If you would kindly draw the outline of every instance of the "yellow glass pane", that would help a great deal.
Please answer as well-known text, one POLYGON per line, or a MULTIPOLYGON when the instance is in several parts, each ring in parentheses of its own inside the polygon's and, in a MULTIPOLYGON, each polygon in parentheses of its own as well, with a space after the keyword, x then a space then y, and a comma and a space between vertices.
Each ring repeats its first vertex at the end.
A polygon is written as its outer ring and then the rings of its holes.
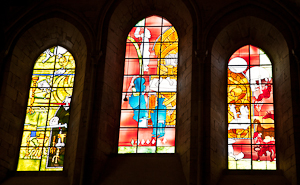
POLYGON ((66 69, 75 68, 75 61, 73 57, 70 53, 71 52, 67 52, 65 53, 60 56, 60 55, 56 57, 55 69, 66 69))

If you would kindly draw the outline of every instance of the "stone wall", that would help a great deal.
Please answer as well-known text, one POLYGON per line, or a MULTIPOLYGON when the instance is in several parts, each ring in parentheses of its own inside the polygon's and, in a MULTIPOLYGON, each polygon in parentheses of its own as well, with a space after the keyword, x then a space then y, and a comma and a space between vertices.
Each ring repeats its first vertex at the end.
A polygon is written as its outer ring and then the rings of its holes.
MULTIPOLYGON (((132 178, 137 178, 135 183, 144 181, 143 170, 140 163, 148 157, 142 154, 136 162, 131 156, 117 156, 121 98, 126 40, 128 32, 141 19, 151 15, 163 16, 176 28, 179 38, 179 53, 176 140, 176 154, 156 154, 149 160, 158 162, 149 164, 154 171, 156 165, 162 161, 168 178, 172 170, 176 170, 179 181, 185 180, 187 184, 231 184, 233 178, 248 180, 248 184, 264 184, 264 177, 273 179, 274 183, 298 184, 296 175, 300 173, 299 166, 299 123, 299 70, 299 36, 300 22, 298 16, 277 1, 268 0, 263 2, 247 1, 225 1, 213 0, 209 1, 133 0, 118 0, 114 1, 80 1, 76 2, 62 1, 33 3, 23 8, 21 13, 16 15, 16 20, 6 27, 4 48, 1 52, 0 133, 0 184, 4 179, 6 184, 15 184, 20 181, 24 184, 37 184, 39 180, 44 180, 48 183, 65 184, 98 184, 115 182, 114 175, 122 173, 130 161, 131 168, 138 167, 142 170, 134 169, 135 174, 122 176, 123 181, 129 183, 132 178), (246 44, 252 44, 264 50, 270 58, 273 64, 276 140, 278 170, 276 172, 234 171, 227 171, 227 63, 230 56, 238 49, 246 44), (58 44, 68 49, 76 59, 76 74, 72 101, 64 172, 53 173, 30 172, 16 173, 20 145, 33 66, 36 59, 45 49, 58 44), (171 157, 164 161, 166 156, 171 157)), ((18 8, 12 7, 10 11, 18 12, 18 8)), ((151 173, 151 169, 144 169, 147 173, 151 173)), ((157 175, 156 171, 151 175, 157 175)))

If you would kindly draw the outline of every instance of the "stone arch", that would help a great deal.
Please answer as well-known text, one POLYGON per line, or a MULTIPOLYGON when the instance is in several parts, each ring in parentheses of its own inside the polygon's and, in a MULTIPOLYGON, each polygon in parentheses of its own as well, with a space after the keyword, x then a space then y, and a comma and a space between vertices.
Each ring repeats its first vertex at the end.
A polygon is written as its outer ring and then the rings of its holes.
MULTIPOLYGON (((180 39, 179 50, 178 91, 178 97, 180 100, 177 105, 179 107, 177 111, 177 122, 179 122, 177 130, 181 130, 176 133, 177 137, 176 140, 177 152, 183 160, 183 167, 188 179, 190 168, 190 144, 191 137, 190 133, 191 127, 191 99, 192 63, 193 47, 192 43, 193 35, 193 24, 189 10, 183 2, 161 1, 156 0, 151 2, 141 1, 133 1, 123 0, 112 6, 102 24, 108 27, 102 26, 106 29, 101 36, 102 40, 101 51, 103 55, 100 59, 98 69, 100 76, 98 77, 99 83, 96 84, 96 89, 95 93, 99 95, 97 101, 101 107, 96 107, 94 115, 97 115, 97 121, 101 124, 93 125, 92 134, 99 135, 99 139, 95 142, 95 146, 88 151, 94 155, 89 163, 99 164, 96 168, 103 168, 105 162, 108 154, 117 153, 120 113, 120 107, 125 53, 126 41, 127 35, 131 29, 137 22, 145 17, 153 15, 163 16, 174 26, 178 33, 180 39)), ((86 169, 89 176, 94 177, 95 169, 86 169)))
MULTIPOLYGON (((66 149, 66 153, 68 157, 65 164, 65 169, 68 173, 69 179, 72 182, 75 175, 75 168, 79 168, 75 162, 79 160, 76 151, 82 149, 83 145, 79 145, 79 131, 85 119, 83 115, 87 113, 83 111, 83 91, 85 84, 85 72, 87 65, 87 60, 88 52, 86 43, 86 39, 80 31, 71 23, 60 18, 53 17, 42 19, 21 32, 21 35, 18 36, 11 47, 11 52, 7 63, 5 69, 2 87, 1 103, 1 118, 10 130, 10 135, 5 136, 1 135, 1 139, 3 139, 10 144, 6 154, 2 157, 7 161, 7 165, 3 166, 7 171, 15 171, 17 165, 18 153, 18 148, 20 144, 26 109, 29 89, 33 67, 38 56, 47 48, 57 45, 61 45, 70 51, 74 56, 76 63, 76 73, 75 80, 72 103, 70 122, 69 133, 66 149), (7 137, 12 139, 7 141, 7 137)), ((68 179, 61 179, 63 183, 68 179)), ((30 173, 24 173, 26 174, 30 176, 30 173)), ((53 181, 58 180, 54 178, 53 181)))
MULTIPOLYGON (((226 68, 228 60, 234 51, 243 46, 249 44, 259 47, 266 52, 273 64, 274 86, 275 117, 276 127, 277 156, 278 169, 283 171, 284 175, 292 182, 296 177, 290 176, 297 172, 287 173, 291 166, 286 165, 287 160, 291 160, 295 154, 293 140, 288 144, 282 142, 290 139, 289 137, 294 135, 288 130, 293 129, 291 89, 292 89, 291 83, 290 64, 290 46, 287 44, 292 42, 286 38, 276 27, 267 21, 255 16, 243 16, 230 23, 221 30, 215 35, 215 39, 208 37, 212 40, 210 64, 211 81, 210 85, 211 93, 211 106, 210 115, 218 115, 212 116, 210 121, 211 125, 210 132, 210 136, 212 143, 217 143, 215 149, 211 150, 212 161, 211 165, 213 170, 211 173, 220 174, 222 170, 227 169, 227 148, 225 147, 227 142, 226 137, 227 114, 226 101, 226 75, 227 73, 226 68), (220 102, 225 102, 221 106, 217 106, 220 102), (288 153, 283 152, 288 149, 292 151, 288 153), (284 92, 288 95, 282 96, 284 92), (217 168, 215 164, 219 164, 217 168)), ((226 178, 222 181, 226 185, 226 178)))

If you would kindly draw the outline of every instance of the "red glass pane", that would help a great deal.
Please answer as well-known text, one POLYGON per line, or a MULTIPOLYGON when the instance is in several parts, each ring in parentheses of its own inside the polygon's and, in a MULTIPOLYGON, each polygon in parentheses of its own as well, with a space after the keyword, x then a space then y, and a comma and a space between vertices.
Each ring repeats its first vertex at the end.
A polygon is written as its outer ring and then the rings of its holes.
POLYGON ((148 67, 148 71, 144 71, 144 75, 157 75, 158 73, 158 59, 150 59, 149 62, 148 67))
POLYGON ((260 51, 259 53, 259 48, 251 45, 249 45, 250 53, 251 57, 253 55, 259 55, 260 51))
POLYGON ((251 54, 250 57, 250 62, 251 60, 250 64, 251 66, 256 65, 260 65, 260 59, 259 54, 251 54))
POLYGON ((137 128, 120 128, 119 135, 119 146, 137 146, 137 128))
POLYGON ((137 121, 133 119, 134 111, 132 110, 121 110, 120 126, 121 127, 136 127, 138 126, 138 122, 137 121))
POLYGON ((125 62, 124 71, 124 75, 139 75, 140 73, 140 60, 138 59, 126 59, 125 62))
POLYGON ((175 146, 175 128, 162 128, 163 130, 161 132, 165 131, 164 132, 164 137, 161 137, 157 138, 157 146, 175 146))
POLYGON ((147 17, 145 20, 145 26, 159 26, 159 28, 162 24, 162 17, 156 16, 149 16, 151 17, 147 17))
POLYGON ((147 27, 147 26, 142 29, 141 29, 140 33, 144 33, 144 42, 161 42, 161 40, 159 39, 161 35, 162 31, 162 27, 158 26, 160 27, 147 27))
POLYGON ((163 18, 163 26, 168 26, 168 27, 173 25, 167 20, 163 18))
POLYGON ((240 54, 244 54, 249 55, 249 49, 250 45, 246 45, 246 46, 240 48, 237 52, 240 54))
POLYGON ((258 104, 253 104, 254 109, 252 119, 254 123, 254 119, 260 120, 261 121, 265 123, 274 123, 274 108, 273 104, 265 104, 262 103, 258 104))
POLYGON ((127 43, 126 44, 126 49, 125 58, 138 58, 138 52, 136 48, 137 48, 138 45, 139 47, 139 43, 135 43, 135 44, 134 46, 134 42, 129 42, 127 43))
POLYGON ((156 140, 156 137, 152 134, 153 132, 153 128, 139 128, 138 132, 139 146, 156 146, 156 143, 152 141, 154 140, 152 139, 156 140))

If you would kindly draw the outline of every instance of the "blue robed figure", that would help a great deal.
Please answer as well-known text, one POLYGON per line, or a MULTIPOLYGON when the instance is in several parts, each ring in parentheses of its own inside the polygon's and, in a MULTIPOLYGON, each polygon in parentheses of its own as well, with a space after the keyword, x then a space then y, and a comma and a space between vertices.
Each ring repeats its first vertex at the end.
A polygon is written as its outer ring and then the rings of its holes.
POLYGON ((145 79, 141 77, 134 79, 134 85, 135 85, 132 89, 133 93, 132 94, 129 98, 129 102, 130 106, 134 109, 134 114, 133 119, 139 122, 139 127, 147 127, 146 120, 147 122, 148 117, 148 113, 146 109, 146 103, 144 95, 142 93, 145 89, 146 88, 144 84, 145 83, 145 79))
POLYGON ((164 136, 165 134, 166 116, 166 106, 162 104, 165 98, 158 98, 158 104, 153 111, 153 113, 151 113, 151 118, 153 125, 153 130, 152 134, 154 138, 155 137, 159 138, 164 136))

